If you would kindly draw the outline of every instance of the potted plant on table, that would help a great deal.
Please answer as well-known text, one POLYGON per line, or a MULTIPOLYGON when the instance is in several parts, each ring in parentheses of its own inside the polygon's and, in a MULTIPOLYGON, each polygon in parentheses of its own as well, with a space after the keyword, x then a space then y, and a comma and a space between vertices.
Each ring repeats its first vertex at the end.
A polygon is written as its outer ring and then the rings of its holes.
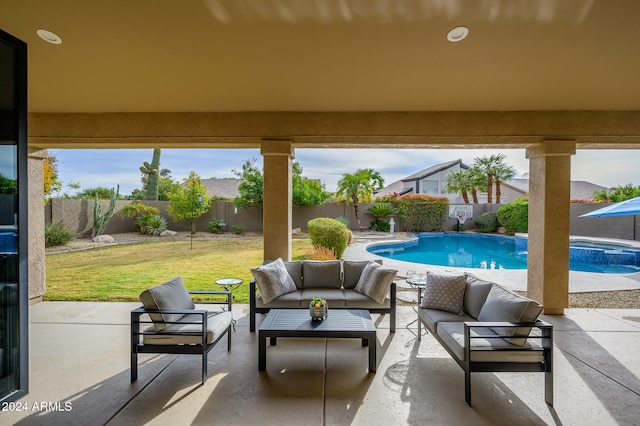
POLYGON ((328 312, 328 304, 326 300, 319 297, 315 297, 311 299, 309 306, 310 314, 312 321, 322 321, 327 318, 328 312))

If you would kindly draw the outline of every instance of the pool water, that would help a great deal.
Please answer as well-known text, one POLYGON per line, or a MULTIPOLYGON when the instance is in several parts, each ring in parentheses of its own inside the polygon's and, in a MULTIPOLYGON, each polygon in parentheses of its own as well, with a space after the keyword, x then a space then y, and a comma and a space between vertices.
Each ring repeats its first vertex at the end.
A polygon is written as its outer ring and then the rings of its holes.
MULTIPOLYGON (((416 240, 394 244, 385 244, 372 246, 367 249, 371 253, 384 257, 409 262, 445 266, 488 269, 527 269, 527 255, 526 248, 517 250, 514 237, 474 234, 457 234, 429 233, 427 234, 418 234, 416 240)), ((605 249, 597 249, 603 253, 597 263, 589 263, 590 257, 585 257, 582 250, 572 247, 570 255, 570 269, 576 271, 604 273, 629 273, 640 272, 640 252, 625 248, 623 257, 627 264, 608 263, 605 249)), ((590 246, 587 250, 591 253, 594 249, 590 246)))

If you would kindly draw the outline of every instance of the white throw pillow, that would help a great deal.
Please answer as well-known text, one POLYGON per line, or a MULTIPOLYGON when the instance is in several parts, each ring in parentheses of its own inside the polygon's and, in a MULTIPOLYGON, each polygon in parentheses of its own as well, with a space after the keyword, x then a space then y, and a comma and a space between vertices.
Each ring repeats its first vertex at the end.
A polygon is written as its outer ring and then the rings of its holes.
POLYGON ((449 275, 427 272, 427 277, 420 307, 430 309, 434 309, 451 312, 462 315, 463 309, 464 294, 466 286, 466 274, 456 275, 449 275))
POLYGON ((397 270, 385 268, 375 262, 370 262, 363 270, 354 290, 369 297, 378 303, 383 304, 391 284, 395 278, 397 273, 397 270))
POLYGON ((250 269, 255 279, 264 303, 268 303, 280 296, 297 290, 295 283, 287 270, 282 259, 278 259, 261 267, 250 269))

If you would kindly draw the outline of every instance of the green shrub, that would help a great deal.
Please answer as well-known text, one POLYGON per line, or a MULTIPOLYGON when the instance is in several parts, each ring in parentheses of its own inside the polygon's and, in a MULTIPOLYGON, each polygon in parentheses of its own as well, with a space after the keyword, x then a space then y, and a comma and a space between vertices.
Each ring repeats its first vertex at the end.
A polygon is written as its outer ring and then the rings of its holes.
POLYGON ((311 239, 312 245, 324 247, 328 249, 333 249, 337 258, 340 259, 350 240, 352 235, 349 229, 341 222, 335 219, 329 218, 316 218, 308 222, 308 231, 311 239))
POLYGON ((345 217, 343 216, 339 216, 341 217, 334 218, 338 221, 344 224, 345 226, 345 227, 349 228, 350 226, 349 220, 345 217))
POLYGON ((375 219, 375 220, 371 222, 369 229, 380 232, 390 232, 390 225, 389 223, 379 219, 375 219))
POLYGON ((240 235, 244 233, 244 229, 245 229, 244 225, 235 225, 231 227, 233 228, 232 229, 235 234, 240 235))
POLYGON ((140 228, 140 233, 154 236, 158 236, 169 227, 167 225, 167 220, 159 214, 146 214, 137 219, 136 218, 136 223, 140 228))
POLYGON ((425 195, 405 195, 397 198, 396 203, 399 218, 403 229, 409 232, 422 232, 441 231, 443 230, 448 210, 449 200, 443 197, 436 197, 425 195))
POLYGON ((224 221, 221 219, 214 219, 208 223, 208 230, 212 233, 218 234, 223 233, 223 228, 220 224, 224 221))
POLYGON ((474 219, 475 224, 477 232, 486 233, 493 233, 497 231, 499 225, 498 223, 497 216, 495 212, 486 212, 474 219))
POLYGON ((519 199, 511 203, 503 205, 497 212, 497 218, 501 225, 504 226, 508 235, 513 235, 518 232, 528 232, 528 201, 519 199))
POLYGON ((49 247, 58 246, 64 245, 73 239, 74 236, 72 232, 62 224, 50 224, 45 227, 45 247, 49 247))

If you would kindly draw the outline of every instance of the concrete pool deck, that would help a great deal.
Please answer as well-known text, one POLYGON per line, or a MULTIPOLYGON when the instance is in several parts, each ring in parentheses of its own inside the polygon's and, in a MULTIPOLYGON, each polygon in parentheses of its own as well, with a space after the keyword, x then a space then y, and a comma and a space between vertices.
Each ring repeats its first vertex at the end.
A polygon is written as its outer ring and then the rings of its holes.
MULTIPOLYGON (((427 271, 444 272, 462 271, 470 273, 483 279, 495 282, 515 291, 527 291, 527 269, 507 270, 468 268, 420 264, 387 258, 376 255, 367 251, 367 247, 373 244, 395 243, 409 239, 406 233, 387 234, 365 233, 354 232, 354 242, 348 246, 343 255, 344 260, 359 260, 382 259, 385 265, 398 270, 398 276, 402 278, 406 277, 406 270, 413 270, 422 274, 427 271)), ((604 291, 635 290, 640 288, 640 273, 628 274, 608 274, 573 271, 569 271, 569 293, 604 291)), ((631 242, 627 240, 603 239, 589 238, 595 240, 601 240, 613 243, 637 243, 640 247, 640 242, 631 242)))

